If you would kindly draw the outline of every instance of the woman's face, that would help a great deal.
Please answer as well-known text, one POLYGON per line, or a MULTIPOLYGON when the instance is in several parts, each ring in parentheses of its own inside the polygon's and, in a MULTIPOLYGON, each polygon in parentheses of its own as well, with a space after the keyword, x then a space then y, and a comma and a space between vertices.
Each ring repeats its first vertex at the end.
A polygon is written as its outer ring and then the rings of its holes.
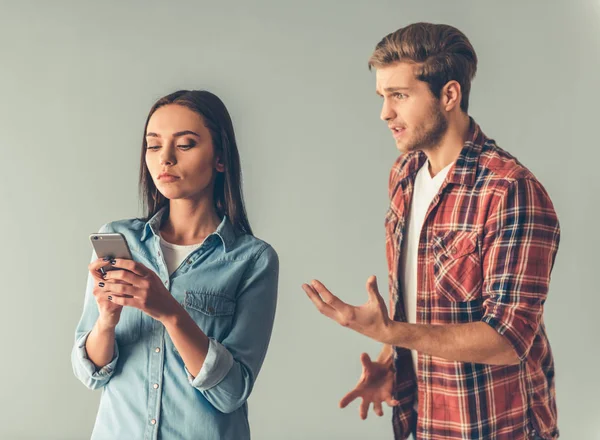
POLYGON ((205 126, 202 116, 186 107, 174 104, 170 104, 162 107, 155 111, 149 120, 146 132, 146 140, 147 148, 145 158, 147 166, 154 183, 162 195, 170 200, 181 199, 199 200, 212 195, 214 180, 217 172, 224 172, 224 167, 216 156, 210 132, 205 126))

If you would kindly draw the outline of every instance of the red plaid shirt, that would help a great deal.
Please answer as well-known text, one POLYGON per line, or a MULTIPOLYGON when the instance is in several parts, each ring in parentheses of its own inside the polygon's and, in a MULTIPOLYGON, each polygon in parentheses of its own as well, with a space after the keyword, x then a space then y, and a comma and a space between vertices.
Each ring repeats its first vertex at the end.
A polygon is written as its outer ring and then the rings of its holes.
MULTIPOLYGON (((416 426, 418 438, 435 440, 462 439, 518 440, 531 438, 536 434, 545 439, 558 438, 554 380, 554 363, 542 316, 560 235, 558 219, 548 194, 529 170, 485 136, 472 120, 469 138, 430 206, 423 226, 418 251, 417 323, 446 324, 485 322, 510 342, 521 360, 520 364, 501 366, 453 361, 418 353, 418 374, 414 373, 410 350, 396 347, 394 351, 396 374, 395 396, 401 403, 394 409, 393 422, 396 439, 406 439, 414 425, 413 401, 418 396, 418 418, 416 426)), ((391 203, 386 218, 386 246, 389 274, 391 316, 398 322, 406 319, 398 272, 407 212, 410 206, 416 173, 427 159, 421 151, 400 156, 391 172, 389 186, 391 203)))

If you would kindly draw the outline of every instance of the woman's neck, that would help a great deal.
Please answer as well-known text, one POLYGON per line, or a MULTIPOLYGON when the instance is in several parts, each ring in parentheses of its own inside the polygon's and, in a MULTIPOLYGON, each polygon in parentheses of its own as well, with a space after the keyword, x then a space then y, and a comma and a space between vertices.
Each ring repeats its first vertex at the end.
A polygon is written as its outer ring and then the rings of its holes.
POLYGON ((209 235, 215 231, 221 222, 215 210, 213 200, 196 201, 180 199, 170 201, 168 218, 164 222, 161 227, 161 235, 169 243, 180 245, 188 245, 200 243, 209 235))

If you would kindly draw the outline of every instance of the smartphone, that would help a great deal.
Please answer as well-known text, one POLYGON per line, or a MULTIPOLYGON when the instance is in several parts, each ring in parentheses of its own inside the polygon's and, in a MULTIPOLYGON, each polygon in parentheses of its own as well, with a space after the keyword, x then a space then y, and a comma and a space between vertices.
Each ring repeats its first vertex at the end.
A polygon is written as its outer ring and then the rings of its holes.
MULTIPOLYGON (((124 236, 119 233, 97 233, 89 236, 90 240, 98 258, 121 259, 126 259, 133 260, 130 249, 124 236)), ((104 267, 99 270, 103 273, 107 271, 114 270, 114 269, 109 263, 104 267)))

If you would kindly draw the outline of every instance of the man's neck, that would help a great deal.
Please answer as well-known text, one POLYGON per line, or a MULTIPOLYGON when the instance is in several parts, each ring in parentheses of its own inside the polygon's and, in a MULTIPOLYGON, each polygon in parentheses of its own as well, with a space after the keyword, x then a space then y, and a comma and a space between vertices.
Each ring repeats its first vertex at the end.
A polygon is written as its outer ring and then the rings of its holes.
POLYGON ((454 120, 449 121, 448 129, 446 133, 439 144, 430 149, 422 150, 427 155, 429 164, 429 171, 432 178, 447 166, 455 161, 458 157, 468 137, 470 130, 470 119, 468 115, 463 113, 454 120))

